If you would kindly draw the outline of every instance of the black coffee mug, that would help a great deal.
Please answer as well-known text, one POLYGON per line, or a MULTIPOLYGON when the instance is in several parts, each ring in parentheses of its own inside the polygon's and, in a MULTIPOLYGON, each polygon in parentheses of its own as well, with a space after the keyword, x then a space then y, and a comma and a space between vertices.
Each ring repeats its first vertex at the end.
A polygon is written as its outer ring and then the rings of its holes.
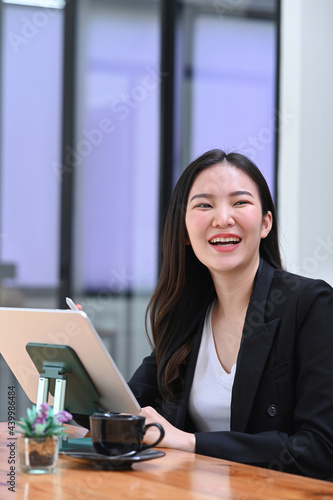
POLYGON ((131 455, 156 446, 164 438, 164 429, 159 423, 152 423, 145 425, 145 417, 136 415, 120 414, 95 414, 89 417, 90 423, 90 429, 93 445, 97 453, 109 456, 127 455, 131 455), (148 428, 156 426, 160 430, 160 435, 156 441, 152 444, 142 444, 143 437, 148 428))

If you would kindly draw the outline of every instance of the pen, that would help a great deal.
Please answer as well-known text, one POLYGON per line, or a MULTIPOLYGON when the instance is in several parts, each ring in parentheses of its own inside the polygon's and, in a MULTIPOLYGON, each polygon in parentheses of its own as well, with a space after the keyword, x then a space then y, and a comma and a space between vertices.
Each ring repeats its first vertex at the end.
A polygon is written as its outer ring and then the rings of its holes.
POLYGON ((66 302, 70 309, 76 311, 80 310, 76 307, 76 306, 72 299, 71 299, 68 297, 66 297, 66 302))

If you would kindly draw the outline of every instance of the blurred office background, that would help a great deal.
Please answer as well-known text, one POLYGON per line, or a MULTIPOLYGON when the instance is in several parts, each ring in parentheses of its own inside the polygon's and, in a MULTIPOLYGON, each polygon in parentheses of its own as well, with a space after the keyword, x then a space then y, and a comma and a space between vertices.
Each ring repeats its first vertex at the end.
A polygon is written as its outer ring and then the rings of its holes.
MULTIPOLYGON (((180 173, 193 158, 212 148, 243 152, 255 161, 267 179, 278 208, 284 265, 290 270, 309 276, 320 277, 333 284, 333 234, 330 199, 333 176, 330 160, 333 73, 331 58, 333 39, 329 24, 333 11, 332 0, 95 0, 0 1, 1 40, 0 45, 0 307, 66 308, 65 297, 70 296, 83 307, 127 380, 150 349, 144 329, 145 308, 156 283, 160 259, 159 246, 165 212, 172 189, 180 173)), ((15 379, 2 358, 0 399, 15 379)), ((17 386, 20 408, 30 404, 17 386)), ((1 406, 0 419, 6 419, 6 408, 1 406)))

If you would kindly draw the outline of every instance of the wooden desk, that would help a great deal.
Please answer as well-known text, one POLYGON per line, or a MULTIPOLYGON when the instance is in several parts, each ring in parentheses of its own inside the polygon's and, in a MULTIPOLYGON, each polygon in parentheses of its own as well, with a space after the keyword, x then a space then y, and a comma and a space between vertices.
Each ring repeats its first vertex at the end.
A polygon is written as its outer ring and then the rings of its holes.
MULTIPOLYGON (((13 499, 38 500, 50 499, 55 500, 123 500, 127 499, 140 500, 214 500, 276 500, 319 499, 324 500, 333 498, 333 483, 306 478, 217 459, 174 450, 164 449, 166 456, 137 464, 130 471, 109 471, 95 470, 86 462, 69 457, 59 456, 58 473, 36 476, 16 474, 16 494, 8 492, 6 483, 8 470, 7 425, 2 423, 0 427, 1 445, 0 449, 1 463, 1 483, 0 496, 1 500, 13 499)), ((86 434, 86 429, 71 427, 71 437, 82 437, 86 434)))

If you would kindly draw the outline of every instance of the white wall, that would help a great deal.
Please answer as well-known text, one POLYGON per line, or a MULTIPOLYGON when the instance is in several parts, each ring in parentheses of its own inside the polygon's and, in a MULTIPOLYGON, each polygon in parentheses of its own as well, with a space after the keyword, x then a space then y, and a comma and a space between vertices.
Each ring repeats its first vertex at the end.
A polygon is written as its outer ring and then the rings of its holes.
POLYGON ((332 155, 333 132, 333 33, 331 26, 333 15, 333 0, 282 0, 281 43, 280 143, 278 173, 278 207, 280 223, 280 236, 284 266, 289 270, 300 274, 324 279, 333 285, 333 178, 332 155))

